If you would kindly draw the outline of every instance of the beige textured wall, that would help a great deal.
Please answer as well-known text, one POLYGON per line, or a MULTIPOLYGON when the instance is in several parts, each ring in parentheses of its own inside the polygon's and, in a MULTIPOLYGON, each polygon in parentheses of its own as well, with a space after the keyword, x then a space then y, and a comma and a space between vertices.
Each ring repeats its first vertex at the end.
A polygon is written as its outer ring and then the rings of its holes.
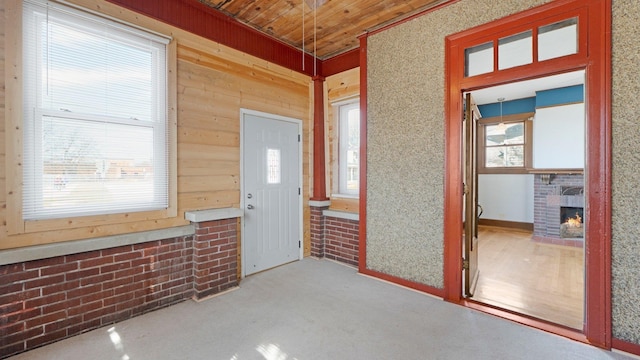
POLYGON ((443 288, 443 260, 444 106, 445 36, 464 30, 546 2, 541 0, 515 0, 498 2, 487 0, 463 0, 372 36, 368 38, 367 61, 368 92, 367 177, 367 267, 371 269, 438 288, 443 288))
MULTIPOLYGON (((368 149, 367 260, 369 268, 437 287, 443 287, 443 212, 444 122, 444 38, 448 35, 547 2, 540 0, 524 0, 496 2, 487 0, 462 0, 450 6, 370 37, 368 41, 368 149)), ((640 91, 640 78, 638 74, 640 47, 637 36, 640 32, 640 2, 636 0, 613 0, 612 119, 613 134, 612 211, 612 287, 613 337, 640 345, 640 268, 636 265, 640 250, 640 228, 637 217, 640 206, 640 188, 638 179, 640 164, 640 125, 638 118, 637 95, 640 91)))
POLYGON ((640 78, 638 71, 640 64, 640 43, 637 38, 640 33, 640 0, 613 0, 613 17, 612 21, 613 35, 612 58, 612 127, 613 139, 612 150, 613 154, 612 185, 612 272, 613 334, 615 338, 640 344, 640 269, 638 262, 640 255, 640 226, 638 222, 638 215, 640 207, 640 124, 638 115, 640 107, 637 98, 640 93, 640 78))

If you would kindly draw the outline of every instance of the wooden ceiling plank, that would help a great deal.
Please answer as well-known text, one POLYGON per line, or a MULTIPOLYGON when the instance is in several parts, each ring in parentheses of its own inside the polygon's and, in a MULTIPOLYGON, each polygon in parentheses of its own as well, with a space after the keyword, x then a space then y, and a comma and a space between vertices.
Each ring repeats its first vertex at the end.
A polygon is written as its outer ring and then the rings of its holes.
POLYGON ((304 8, 304 36, 305 51, 312 54, 315 46, 317 58, 324 59, 347 51, 359 46, 358 36, 367 31, 419 12, 440 2, 442 0, 352 0, 348 1, 330 0, 319 6, 315 14, 317 28, 314 35, 314 10, 305 2, 315 0, 198 0, 203 3, 219 10, 241 22, 281 41, 301 50, 303 41, 302 14, 304 8))

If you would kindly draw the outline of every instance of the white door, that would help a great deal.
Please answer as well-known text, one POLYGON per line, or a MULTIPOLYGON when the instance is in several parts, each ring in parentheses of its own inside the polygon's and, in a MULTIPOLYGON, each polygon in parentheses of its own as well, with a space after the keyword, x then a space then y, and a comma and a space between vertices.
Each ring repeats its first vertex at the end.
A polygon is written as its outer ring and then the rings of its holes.
POLYGON ((302 226, 301 165, 301 121, 242 109, 242 204, 244 211, 242 238, 243 267, 245 276, 301 258, 302 226))

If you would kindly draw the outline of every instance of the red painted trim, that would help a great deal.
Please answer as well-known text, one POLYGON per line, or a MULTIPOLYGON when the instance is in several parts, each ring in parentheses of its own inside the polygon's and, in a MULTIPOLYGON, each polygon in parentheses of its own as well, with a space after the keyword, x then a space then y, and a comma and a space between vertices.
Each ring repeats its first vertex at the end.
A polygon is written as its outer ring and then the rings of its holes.
MULTIPOLYGON (((611 347, 611 128, 611 0, 559 0, 447 37, 446 42, 446 99, 445 196, 445 260, 445 300, 476 308, 510 318, 521 315, 506 312, 462 299, 461 259, 462 249, 462 219, 461 120, 462 112, 461 101, 463 92, 490 86, 578 69, 586 69, 587 78, 586 97, 588 119, 587 128, 587 150, 585 178, 588 191, 587 207, 588 239, 586 244, 585 281, 585 324, 583 336, 573 336, 553 325, 545 326, 549 331, 606 348, 611 347), (580 45, 578 54, 501 71, 467 78, 463 77, 465 48, 507 35, 509 31, 516 33, 523 28, 537 26, 574 15, 580 17, 580 45)), ((528 319, 525 323, 529 324, 538 320, 528 319)))
POLYGON ((610 349, 612 335, 611 302, 611 140, 611 0, 590 0, 588 4, 589 8, 589 65, 587 69, 586 103, 590 104, 587 109, 588 113, 587 148, 586 176, 588 189, 588 210, 587 214, 588 228, 585 256, 586 278, 585 335, 594 345, 610 349))
POLYGON ((462 238, 463 230, 462 225, 463 221, 462 214, 463 191, 462 164, 461 160, 462 154, 462 97, 455 85, 459 83, 459 71, 454 71, 460 63, 464 63, 464 59, 458 59, 460 51, 452 44, 450 38, 445 38, 446 49, 450 50, 445 52, 445 89, 449 89, 451 93, 445 95, 445 140, 445 154, 444 213, 444 285, 444 300, 457 303, 462 297, 462 238), (457 213, 446 209, 460 209, 457 213))
POLYGON ((323 61, 322 68, 322 75, 326 77, 359 67, 360 65, 360 52, 358 48, 357 48, 330 58, 323 61))
POLYGON ((487 313, 503 318, 525 325, 572 339, 578 341, 587 343, 588 341, 585 335, 581 331, 538 319, 533 318, 525 315, 489 305, 469 300, 463 300, 458 303, 464 306, 487 313))
MULTIPOLYGON (((219 11, 194 0, 107 0, 107 1, 153 18, 187 31, 246 53, 310 76, 314 75, 314 61, 312 56, 308 54, 303 54, 300 50, 266 35, 246 25, 241 23, 219 11)), ((322 74, 322 61, 317 61, 316 74, 322 74)))
POLYGON ((446 6, 456 3, 461 0, 449 0, 435 6, 431 8, 426 9, 410 16, 397 21, 386 25, 380 28, 371 31, 366 35, 373 35, 384 31, 424 15, 438 10, 446 6))
POLYGON ((406 280, 405 279, 368 269, 363 269, 365 270, 360 270, 360 273, 393 283, 402 286, 423 292, 442 298, 444 293, 443 289, 441 289, 418 283, 406 280))
POLYGON ((360 37, 359 57, 360 69, 360 117, 361 121, 360 126, 360 165, 359 204, 359 272, 365 272, 367 267, 366 245, 367 215, 366 209, 367 193, 367 101, 368 96, 367 79, 367 35, 360 37))
POLYGON ((312 78, 314 86, 314 111, 313 134, 313 195, 310 200, 319 201, 328 200, 326 189, 325 154, 325 130, 324 107, 324 82, 325 78, 321 76, 315 76, 312 78))
POLYGON ((612 340, 612 348, 625 352, 635 355, 640 356, 640 345, 638 344, 632 343, 622 340, 614 338, 612 340))

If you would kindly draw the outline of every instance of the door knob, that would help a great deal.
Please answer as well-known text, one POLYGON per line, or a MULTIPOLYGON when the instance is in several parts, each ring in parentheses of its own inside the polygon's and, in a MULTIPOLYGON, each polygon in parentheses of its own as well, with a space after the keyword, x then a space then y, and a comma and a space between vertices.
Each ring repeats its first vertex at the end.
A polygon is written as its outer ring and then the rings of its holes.
POLYGON ((250 204, 248 206, 247 204, 247 209, 252 210, 250 209, 254 209, 254 206, 250 204))
POLYGON ((247 196, 248 199, 251 199, 252 198, 252 194, 250 193, 248 193, 247 196))

